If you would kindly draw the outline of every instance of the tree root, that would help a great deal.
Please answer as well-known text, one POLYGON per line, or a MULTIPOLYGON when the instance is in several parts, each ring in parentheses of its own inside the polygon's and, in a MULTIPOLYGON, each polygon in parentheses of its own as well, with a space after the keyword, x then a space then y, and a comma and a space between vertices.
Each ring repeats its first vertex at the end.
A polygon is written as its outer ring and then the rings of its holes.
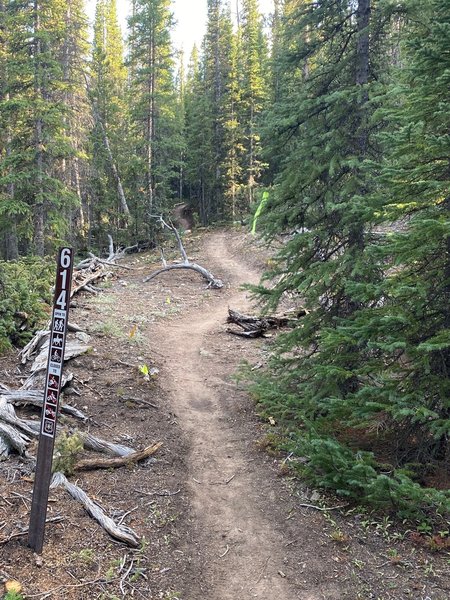
POLYGON ((52 490, 58 487, 63 487, 76 501, 80 502, 91 517, 95 519, 110 536, 134 548, 139 547, 141 540, 139 536, 130 528, 124 525, 118 525, 104 512, 102 508, 93 502, 81 488, 69 482, 63 473, 58 472, 53 475, 51 486, 52 490))

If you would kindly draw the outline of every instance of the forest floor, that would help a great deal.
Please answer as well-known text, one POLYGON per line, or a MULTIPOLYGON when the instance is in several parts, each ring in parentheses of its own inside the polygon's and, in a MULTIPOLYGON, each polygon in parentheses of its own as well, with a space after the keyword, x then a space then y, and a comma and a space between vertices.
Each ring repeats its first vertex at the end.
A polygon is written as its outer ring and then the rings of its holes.
MULTIPOLYGON (((137 551, 115 542, 61 489, 50 492, 49 516, 62 515, 62 522, 48 524, 44 552, 39 558, 27 546, 23 532, 28 523, 32 487, 30 462, 12 459, 0 464, 0 578, 20 580, 25 598, 80 599, 249 600, 253 598, 268 600, 448 600, 450 596, 450 556, 413 543, 408 531, 389 517, 380 517, 346 505, 343 501, 324 497, 289 475, 286 458, 271 450, 271 425, 260 421, 244 385, 233 377, 244 359, 256 367, 267 360, 270 340, 248 340, 226 333, 227 308, 251 312, 250 300, 240 285, 259 281, 266 253, 247 236, 238 231, 220 230, 191 235, 186 241, 188 255, 226 282, 223 290, 207 290, 197 273, 172 271, 144 285, 141 279, 159 266, 154 253, 129 257, 125 263, 134 270, 121 270, 99 296, 80 296, 70 318, 92 335, 93 352, 72 360, 66 368, 75 374, 74 385, 83 395, 67 397, 89 413, 92 434, 139 448, 161 441, 164 445, 154 457, 134 467, 77 474, 73 479, 112 516, 133 528, 145 540, 137 551), (138 366, 160 369, 156 378, 146 381, 138 366)), ((0 359, 1 383, 18 386, 21 375, 15 354, 0 359)))

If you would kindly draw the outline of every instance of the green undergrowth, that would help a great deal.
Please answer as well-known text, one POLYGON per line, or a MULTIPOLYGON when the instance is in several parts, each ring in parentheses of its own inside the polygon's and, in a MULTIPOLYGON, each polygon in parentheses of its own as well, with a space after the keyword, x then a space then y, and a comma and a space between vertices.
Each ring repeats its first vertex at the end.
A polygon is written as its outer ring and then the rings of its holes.
POLYGON ((54 261, 32 257, 8 262, 0 261, 0 353, 4 352, 14 346, 21 346, 27 343, 38 327, 42 324, 49 312, 49 305, 51 301, 51 289, 54 278, 54 261))
MULTIPOLYGON (((288 394, 285 390, 278 388, 273 379, 264 376, 249 384, 257 403, 260 416, 270 424, 271 447, 288 452, 293 458, 291 463, 294 474, 316 487, 330 492, 354 503, 374 509, 381 513, 393 515, 412 523, 428 523, 431 528, 440 528, 450 519, 450 491, 437 489, 424 485, 413 465, 403 465, 397 468, 389 458, 387 449, 382 461, 375 451, 366 450, 367 442, 362 433, 357 431, 351 443, 347 443, 344 436, 345 424, 336 421, 332 423, 310 418, 302 411, 301 399, 288 394), (358 432, 361 436, 361 448, 357 443, 358 432)), ((244 368, 243 376, 247 377, 251 373, 244 368)))

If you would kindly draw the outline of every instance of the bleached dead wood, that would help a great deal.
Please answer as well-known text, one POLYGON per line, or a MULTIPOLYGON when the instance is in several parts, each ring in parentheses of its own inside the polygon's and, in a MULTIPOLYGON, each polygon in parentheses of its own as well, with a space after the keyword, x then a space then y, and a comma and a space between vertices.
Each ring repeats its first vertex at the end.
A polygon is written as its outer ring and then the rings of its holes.
MULTIPOLYGON (((64 360, 65 362, 71 359, 84 354, 92 350, 92 347, 78 340, 67 340, 64 355, 64 360)), ((35 359, 30 370, 32 374, 47 369, 49 343, 48 339, 41 347, 39 354, 35 359)))
MULTIPOLYGON (((33 405, 42 408, 43 404, 43 391, 21 389, 23 390, 11 391, 2 391, 1 396, 5 398, 7 402, 16 406, 22 406, 33 405)), ((88 421, 88 416, 74 406, 65 403, 60 405, 61 412, 72 416, 83 421, 88 421)))
MULTIPOLYGON (((22 364, 26 364, 27 361, 32 359, 33 355, 37 353, 45 343, 48 351, 48 342, 50 334, 50 321, 45 329, 37 331, 35 335, 31 341, 18 353, 22 364)), ((83 333, 83 330, 77 325, 73 323, 68 323, 68 333, 83 333)), ((86 341, 82 339, 81 341, 86 341)))
POLYGON ((192 270, 200 274, 208 283, 208 287, 216 289, 221 289, 223 286, 223 282, 220 280, 215 278, 211 273, 201 266, 194 263, 186 264, 176 264, 167 266, 155 272, 143 280, 144 283, 147 283, 161 274, 173 270, 181 270, 183 269, 192 270))
POLYGON ((129 465, 133 463, 140 462, 155 454, 161 447, 162 444, 161 442, 150 446, 141 451, 134 452, 122 457, 106 459, 97 458, 91 459, 82 459, 75 464, 75 470, 80 471, 116 468, 129 465))
POLYGON ((112 455, 112 456, 125 457, 133 455, 136 451, 132 448, 122 445, 109 442, 85 432, 77 431, 83 443, 84 448, 92 451, 104 453, 112 455))
POLYGON ((110 272, 106 269, 105 265, 98 262, 96 258, 90 260, 89 265, 80 269, 74 271, 72 283, 71 297, 72 297, 87 286, 101 279, 103 279, 110 275, 110 272))
MULTIPOLYGON (((31 374, 23 384, 21 387, 21 389, 26 391, 43 390, 45 385, 45 377, 46 373, 45 370, 41 370, 41 371, 31 374)), ((63 374, 61 387, 64 388, 67 384, 67 383, 73 379, 73 373, 63 374)))
POLYGON ((50 334, 49 328, 50 326, 50 322, 47 326, 47 329, 39 330, 37 331, 31 341, 23 348, 19 354, 20 359, 22 364, 26 364, 27 360, 31 359, 31 357, 35 352, 39 350, 42 345, 46 340, 50 334))
POLYGON ((0 421, 0 438, 2 438, 3 444, 7 444, 11 448, 15 449, 21 456, 25 456, 28 445, 31 439, 29 438, 14 427, 6 423, 0 421))
MULTIPOLYGON (((71 430, 71 434, 75 434, 79 436, 85 450, 108 454, 115 457, 125 457, 136 453, 135 449, 119 444, 114 443, 94 436, 92 434, 75 429, 71 430)), ((31 420, 20 419, 16 415, 13 407, 0 397, 0 422, 3 421, 21 430, 34 438, 39 437, 40 429, 40 422, 31 420)), ((57 426, 58 434, 62 431, 63 427, 57 426)))
POLYGON ((162 253, 163 267, 144 279, 143 282, 146 283, 157 277, 161 274, 173 270, 180 270, 184 269, 191 270, 200 274, 208 283, 209 288, 219 289, 223 288, 223 282, 219 279, 215 278, 212 273, 203 267, 195 263, 190 262, 182 242, 181 237, 176 227, 170 222, 169 223, 164 220, 162 216, 152 216, 160 222, 163 228, 167 229, 173 233, 177 241, 180 252, 183 259, 183 263, 168 265, 167 264, 162 253))
POLYGON ((27 421, 19 418, 16 414, 14 409, 12 405, 7 402, 6 398, 0 396, 0 422, 6 423, 15 428, 20 430, 25 433, 34 437, 36 436, 35 430, 31 427, 27 421))
POLYGON ((110 536, 134 548, 138 547, 141 541, 140 537, 130 528, 124 525, 118 525, 107 515, 102 508, 93 502, 81 488, 69 482, 63 473, 58 472, 53 475, 51 486, 52 490, 58 487, 63 487, 75 500, 81 503, 90 516, 96 520, 110 536))

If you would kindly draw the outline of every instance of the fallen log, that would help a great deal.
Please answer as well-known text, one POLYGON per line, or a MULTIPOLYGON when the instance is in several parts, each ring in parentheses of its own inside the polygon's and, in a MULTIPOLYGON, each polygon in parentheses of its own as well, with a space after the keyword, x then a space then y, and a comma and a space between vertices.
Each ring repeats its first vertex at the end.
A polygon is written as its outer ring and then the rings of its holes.
POLYGON ((30 342, 23 348, 19 354, 22 364, 26 364, 27 361, 30 360, 32 355, 39 350, 46 340, 48 341, 48 337, 50 334, 49 326, 50 328, 50 323, 48 323, 47 328, 42 330, 38 330, 30 342))
MULTIPOLYGON (((83 355, 92 350, 92 347, 83 342, 76 340, 69 339, 67 342, 64 353, 64 360, 65 362, 73 358, 83 355)), ((35 359, 30 370, 31 374, 33 374, 43 370, 46 370, 48 361, 49 339, 42 346, 38 355, 35 359)))
POLYGON ((34 429, 29 425, 28 421, 19 418, 16 414, 14 409, 12 405, 7 402, 6 398, 0 395, 0 422, 6 423, 15 428, 20 430, 25 433, 32 436, 32 437, 36 437, 36 433, 34 429))
POLYGON ((183 261, 182 263, 167 265, 162 252, 162 256, 163 268, 158 270, 144 279, 143 282, 146 283, 152 280, 165 272, 183 269, 192 270, 200 274, 208 283, 208 288, 220 289, 223 288, 223 282, 219 279, 215 278, 212 273, 203 267, 195 263, 190 262, 185 249, 183 245, 181 237, 176 227, 171 223, 167 223, 162 216, 157 216, 153 215, 161 224, 163 228, 170 230, 175 235, 183 261))
MULTIPOLYGON (((19 356, 22 364, 26 364, 27 361, 31 359, 33 355, 39 351, 46 342, 48 350, 48 341, 50 334, 50 322, 48 322, 46 329, 41 330, 37 331, 31 341, 19 352, 19 356)), ((68 332, 83 333, 82 329, 77 325, 73 323, 68 323, 68 332)))
POLYGON ((136 453, 134 449, 123 445, 115 444, 81 431, 76 431, 80 438, 85 449, 120 457, 129 457, 136 453))
POLYGON ((134 548, 139 547, 141 540, 139 536, 130 528, 124 525, 118 525, 107 515, 102 508, 93 502, 81 488, 69 482, 63 473, 58 472, 53 475, 51 486, 52 490, 58 487, 63 487, 75 500, 81 503, 89 515, 97 521, 110 536, 134 548))
MULTIPOLYGON (((43 391, 21 389, 23 390, 11 391, 1 391, 0 396, 4 397, 7 402, 15 406, 23 406, 32 405, 41 408, 43 405, 44 395, 43 391)), ((87 421, 89 417, 77 408, 71 405, 65 403, 60 405, 61 412, 69 415, 83 421, 87 421)))
POLYGON ((185 269, 192 270, 200 274, 208 283, 208 288, 219 289, 223 288, 223 283, 220 279, 216 279, 209 271, 199 265, 192 263, 187 264, 179 264, 169 265, 155 272, 143 280, 144 283, 147 283, 161 274, 172 270, 176 270, 185 269))
POLYGON ((83 459, 77 462, 73 468, 77 471, 83 471, 101 469, 119 468, 123 466, 127 466, 133 463, 140 462, 148 458, 156 453, 161 447, 163 443, 160 442, 148 447, 141 451, 134 452, 122 457, 106 459, 97 458, 91 459, 83 459))
POLYGON ((294 324, 300 316, 304 316, 307 312, 301 308, 296 314, 296 318, 287 315, 275 316, 268 316, 260 317, 242 314, 230 308, 227 320, 227 323, 236 325, 242 329, 230 328, 226 329, 229 333, 243 337, 252 338, 263 337, 267 331, 274 329, 279 329, 294 324))
POLYGON ((258 317, 242 314, 232 309, 229 309, 228 313, 227 323, 234 324, 242 329, 228 328, 227 330, 229 333, 243 337, 252 338, 262 337, 269 329, 278 329, 281 327, 286 326, 288 322, 288 318, 268 317, 258 317))
POLYGON ((14 449, 22 456, 25 456, 28 445, 31 440, 15 428, 7 424, 0 421, 0 438, 2 438, 2 445, 5 444, 14 449))

